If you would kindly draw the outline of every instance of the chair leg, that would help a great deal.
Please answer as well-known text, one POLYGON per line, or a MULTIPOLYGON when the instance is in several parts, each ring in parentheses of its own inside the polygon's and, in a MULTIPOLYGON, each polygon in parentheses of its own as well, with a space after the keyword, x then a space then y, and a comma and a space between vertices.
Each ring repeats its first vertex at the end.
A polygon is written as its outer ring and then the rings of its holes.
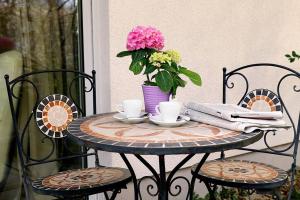
POLYGON ((23 183, 24 187, 25 195, 26 200, 30 200, 30 195, 29 190, 28 186, 29 188, 29 184, 26 178, 27 177, 23 177, 23 183))
POLYGON ((287 200, 291 200, 292 192, 293 194, 294 185, 296 170, 296 166, 293 162, 291 172, 292 172, 291 174, 290 187, 287 200))
POLYGON ((113 191, 111 198, 110 199, 110 200, 114 200, 116 198, 117 194, 120 190, 116 189, 113 191))
POLYGON ((104 192, 105 199, 108 200, 114 200, 116 197, 118 193, 119 191, 120 193, 120 189, 114 189, 116 190, 112 191, 112 194, 110 198, 107 192, 104 192))
POLYGON ((207 190, 208 188, 209 196, 209 200, 216 200, 215 194, 217 187, 215 184, 212 189, 211 186, 208 182, 204 181, 203 181, 206 186, 207 190))
POLYGON ((190 194, 190 200, 192 200, 193 199, 194 189, 195 186, 196 176, 193 175, 191 180, 190 187, 189 196, 190 194))
POLYGON ((108 192, 104 192, 105 199, 108 200, 110 199, 107 193, 108 192))

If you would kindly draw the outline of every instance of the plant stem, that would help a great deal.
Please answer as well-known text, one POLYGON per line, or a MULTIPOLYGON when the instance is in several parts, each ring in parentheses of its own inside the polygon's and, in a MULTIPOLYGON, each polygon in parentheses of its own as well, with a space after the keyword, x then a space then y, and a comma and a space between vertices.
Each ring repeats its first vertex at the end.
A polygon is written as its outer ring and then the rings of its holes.
POLYGON ((150 82, 150 79, 149 74, 146 74, 147 78, 147 81, 150 82))

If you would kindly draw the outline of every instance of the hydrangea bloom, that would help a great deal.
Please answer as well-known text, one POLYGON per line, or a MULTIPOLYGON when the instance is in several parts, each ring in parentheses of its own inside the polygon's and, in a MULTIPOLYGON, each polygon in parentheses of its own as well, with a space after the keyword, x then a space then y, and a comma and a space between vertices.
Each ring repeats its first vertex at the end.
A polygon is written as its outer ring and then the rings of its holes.
POLYGON ((162 52, 157 52, 153 53, 150 57, 149 60, 151 64, 157 67, 160 67, 162 63, 168 63, 170 64, 172 59, 169 55, 162 52))
POLYGON ((127 44, 126 46, 129 51, 142 49, 147 48, 155 49, 157 50, 161 50, 164 46, 164 38, 159 30, 156 29, 152 27, 138 26, 137 25, 128 35, 127 40, 127 44))
POLYGON ((167 50, 166 53, 171 57, 172 61, 178 64, 181 60, 181 58, 180 53, 174 50, 167 50))

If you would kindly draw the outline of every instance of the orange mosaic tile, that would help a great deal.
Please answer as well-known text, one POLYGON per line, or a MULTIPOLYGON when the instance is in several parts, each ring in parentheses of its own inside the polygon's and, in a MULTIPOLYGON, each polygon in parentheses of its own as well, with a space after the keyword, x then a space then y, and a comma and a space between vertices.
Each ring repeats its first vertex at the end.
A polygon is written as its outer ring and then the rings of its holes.
POLYGON ((40 103, 37 108, 36 113, 36 118, 37 124, 42 132, 46 135, 50 137, 56 138, 65 137, 67 133, 66 129, 69 123, 70 124, 74 119, 78 117, 78 112, 76 107, 74 103, 67 97, 63 95, 53 94, 55 95, 50 95, 44 98, 40 103), (55 100, 49 100, 53 98, 55 100), (75 111, 72 111, 72 107, 73 109, 75 111))
POLYGON ((74 170, 70 170, 57 173, 58 174, 48 176, 44 178, 33 181, 32 185, 34 188, 39 189, 56 190, 56 191, 63 190, 67 190, 88 189, 94 187, 100 187, 104 185, 112 183, 117 182, 121 179, 129 178, 130 176, 129 171, 119 168, 99 167, 97 168, 90 168, 74 170))
POLYGON ((280 169, 266 164, 248 161, 238 160, 215 160, 204 163, 199 172, 199 176, 220 180, 246 184, 247 183, 271 183, 277 181, 284 181, 287 177, 287 173, 280 169))
POLYGON ((273 92, 267 89, 257 89, 248 93, 243 99, 240 104, 243 107, 252 110, 255 106, 257 104, 262 102, 266 102, 266 106, 268 106, 269 107, 264 109, 266 110, 273 111, 282 111, 282 107, 279 99, 277 95, 273 92))

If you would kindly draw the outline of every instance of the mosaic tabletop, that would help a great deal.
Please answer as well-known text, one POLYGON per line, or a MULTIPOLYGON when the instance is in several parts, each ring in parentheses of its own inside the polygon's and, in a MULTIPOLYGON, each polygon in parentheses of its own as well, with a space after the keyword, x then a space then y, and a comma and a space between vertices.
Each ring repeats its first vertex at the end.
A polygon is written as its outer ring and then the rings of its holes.
POLYGON ((144 123, 134 124, 127 124, 119 121, 113 118, 114 113, 107 113, 78 119, 72 122, 68 128, 69 133, 77 140, 97 149, 107 151, 123 153, 163 155, 172 154, 206 153, 246 146, 259 140, 262 136, 263 132, 244 133, 225 129, 201 123, 191 121, 179 127, 170 128, 160 127, 146 120, 144 123))

